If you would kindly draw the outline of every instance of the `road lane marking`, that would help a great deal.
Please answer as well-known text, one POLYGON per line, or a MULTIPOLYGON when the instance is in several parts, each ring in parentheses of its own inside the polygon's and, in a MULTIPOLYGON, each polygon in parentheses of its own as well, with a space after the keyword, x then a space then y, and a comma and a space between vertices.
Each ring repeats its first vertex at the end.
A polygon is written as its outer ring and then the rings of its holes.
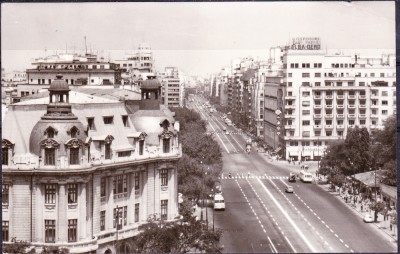
POLYGON ((279 253, 278 252, 273 243, 269 237, 270 236, 267 236, 270 243, 275 251, 275 253, 279 253))
POLYGON ((282 207, 271 193, 262 182, 260 179, 256 179, 263 188, 267 194, 268 194, 275 204, 279 209, 289 222, 294 228, 303 240, 311 250, 312 252, 316 252, 315 248, 314 248, 305 236, 294 222, 287 213, 282 207))
MULTIPOLYGON (((229 139, 227 136, 226 138, 231 145, 235 151, 236 153, 236 149, 237 150, 233 144, 229 139)), ((218 124, 215 124, 215 120, 211 117, 211 120, 214 121, 214 124, 219 127, 218 124)), ((217 135, 219 135, 218 133, 217 135)))

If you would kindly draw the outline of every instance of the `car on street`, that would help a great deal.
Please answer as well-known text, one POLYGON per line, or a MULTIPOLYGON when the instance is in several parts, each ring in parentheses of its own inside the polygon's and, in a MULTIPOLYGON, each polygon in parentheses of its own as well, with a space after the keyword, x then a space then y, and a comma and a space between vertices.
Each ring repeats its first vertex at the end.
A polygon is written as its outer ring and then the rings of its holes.
POLYGON ((289 182, 296 182, 296 175, 294 173, 290 173, 288 179, 289 182))
POLYGON ((364 222, 368 223, 372 223, 373 222, 373 218, 372 217, 369 213, 365 215, 363 219, 364 222))
POLYGON ((289 193, 293 193, 293 191, 294 191, 292 186, 286 186, 285 191, 285 192, 289 193))

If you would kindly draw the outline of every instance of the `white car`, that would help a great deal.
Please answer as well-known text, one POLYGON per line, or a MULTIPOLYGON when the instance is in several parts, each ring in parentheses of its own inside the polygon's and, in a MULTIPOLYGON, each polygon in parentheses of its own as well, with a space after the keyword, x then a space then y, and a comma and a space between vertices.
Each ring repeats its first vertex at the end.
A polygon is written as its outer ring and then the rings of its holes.
POLYGON ((286 186, 285 191, 285 192, 289 193, 293 193, 293 187, 291 186, 286 186))
POLYGON ((374 221, 372 216, 368 213, 368 214, 365 215, 363 219, 364 222, 368 223, 372 223, 374 221))

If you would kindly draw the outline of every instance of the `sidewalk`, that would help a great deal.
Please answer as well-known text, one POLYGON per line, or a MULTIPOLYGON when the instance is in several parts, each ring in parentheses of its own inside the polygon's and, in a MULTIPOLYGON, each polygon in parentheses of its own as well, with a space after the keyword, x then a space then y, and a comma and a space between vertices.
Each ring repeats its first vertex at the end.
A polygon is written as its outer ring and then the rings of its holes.
MULTIPOLYGON (((346 203, 345 196, 339 193, 340 192, 333 191, 329 189, 329 184, 324 184, 326 185, 319 185, 321 188, 328 192, 330 192, 334 195, 351 209, 352 209, 354 213, 358 215, 362 221, 366 214, 371 214, 372 218, 374 218, 374 211, 370 211, 368 205, 364 204, 363 204, 358 201, 354 203, 352 200, 350 203, 349 199, 346 203), (362 211, 361 206, 363 206, 363 210, 362 211)), ((390 226, 390 217, 384 218, 384 214, 378 213, 377 222, 373 222, 372 224, 382 231, 386 236, 388 236, 391 241, 392 242, 397 244, 397 225, 393 225, 392 229, 390 226)))
MULTIPOLYGON (((301 165, 305 165, 305 164, 309 165, 308 172, 312 173, 316 178, 316 172, 318 168, 318 162, 314 161, 306 161, 299 165, 297 161, 294 165, 293 163, 289 163, 285 160, 276 160, 267 154, 265 154, 267 161, 272 164, 281 166, 288 169, 294 173, 298 173, 301 169, 301 165)), ((382 231, 388 238, 393 243, 397 243, 397 225, 393 225, 392 230, 390 227, 390 217, 385 219, 383 214, 378 213, 377 223, 373 222, 372 224, 382 231)), ((337 192, 333 191, 329 189, 329 184, 322 185, 317 185, 326 191, 330 192, 334 195, 351 209, 356 214, 360 217, 360 220, 363 220, 364 216, 369 213, 367 205, 363 204, 363 211, 361 211, 361 203, 357 202, 354 205, 354 202, 346 202, 343 196, 337 192)), ((372 210, 371 213, 372 217, 374 217, 374 213, 372 210)))

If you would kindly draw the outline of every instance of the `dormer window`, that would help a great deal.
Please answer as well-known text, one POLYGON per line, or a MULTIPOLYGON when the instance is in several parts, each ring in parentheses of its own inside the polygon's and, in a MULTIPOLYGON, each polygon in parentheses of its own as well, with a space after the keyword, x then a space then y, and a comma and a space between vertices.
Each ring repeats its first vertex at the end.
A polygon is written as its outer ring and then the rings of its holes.
POLYGON ((44 160, 45 165, 55 165, 55 148, 46 148, 44 149, 45 151, 45 162, 44 160))
POLYGON ((113 116, 106 116, 108 117, 103 117, 104 124, 113 124, 113 116))
POLYGON ((79 148, 72 148, 72 147, 68 150, 70 150, 70 157, 69 164, 72 165, 78 165, 80 164, 79 159, 79 148))
POLYGON ((77 138, 77 135, 79 135, 79 131, 75 126, 71 128, 70 132, 71 138, 77 138))
POLYGON ((48 138, 54 138, 57 133, 57 132, 54 128, 50 127, 48 127, 45 132, 45 134, 47 137, 48 138))
POLYGON ((111 144, 105 144, 105 159, 111 159, 111 144))
POLYGON ((2 150, 2 165, 8 165, 9 161, 9 155, 8 157, 9 149, 7 147, 3 147, 2 150))
POLYGON ((144 145, 144 140, 139 140, 139 155, 143 155, 144 145))
POLYGON ((94 117, 89 117, 91 118, 87 118, 88 124, 89 131, 90 130, 95 130, 94 119, 94 117))
POLYGON ((129 127, 128 120, 128 116, 127 115, 123 115, 122 118, 123 123, 124 127, 129 127))

